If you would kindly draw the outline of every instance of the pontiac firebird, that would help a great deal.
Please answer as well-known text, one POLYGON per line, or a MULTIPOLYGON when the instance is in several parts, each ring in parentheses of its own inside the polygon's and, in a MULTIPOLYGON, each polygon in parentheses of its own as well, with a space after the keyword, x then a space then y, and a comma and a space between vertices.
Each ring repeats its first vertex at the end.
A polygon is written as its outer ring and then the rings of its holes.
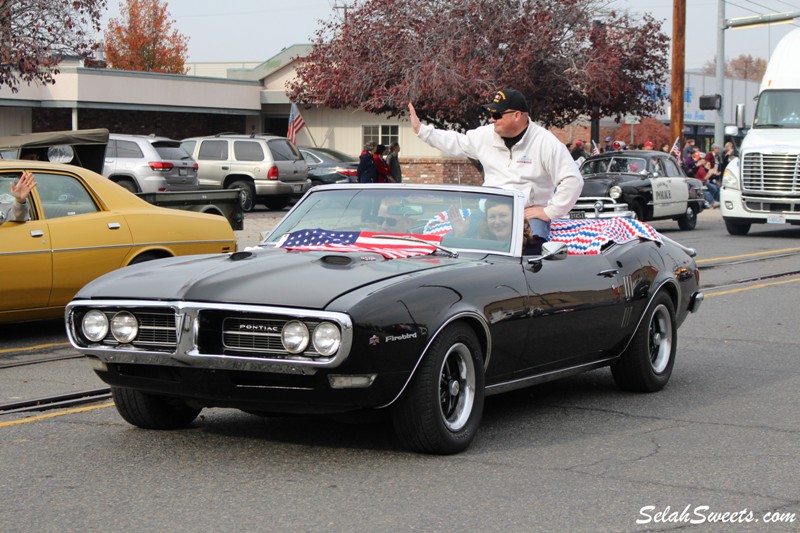
POLYGON ((189 426, 204 407, 229 407, 262 414, 339 413, 381 410, 390 416, 401 444, 417 452, 448 454, 465 450, 475 438, 480 424, 485 396, 608 366, 621 389, 654 393, 667 385, 675 361, 678 327, 703 301, 692 251, 654 232, 610 238, 599 232, 588 247, 584 237, 554 234, 539 255, 526 255, 523 236, 525 198, 518 192, 484 187, 350 184, 310 190, 257 247, 230 254, 164 259, 111 272, 84 287, 67 307, 66 318, 70 343, 89 357, 98 376, 110 385, 117 410, 126 421, 141 428, 172 429, 189 426), (500 205, 512 214, 509 233, 501 237, 488 230, 487 213, 500 205))

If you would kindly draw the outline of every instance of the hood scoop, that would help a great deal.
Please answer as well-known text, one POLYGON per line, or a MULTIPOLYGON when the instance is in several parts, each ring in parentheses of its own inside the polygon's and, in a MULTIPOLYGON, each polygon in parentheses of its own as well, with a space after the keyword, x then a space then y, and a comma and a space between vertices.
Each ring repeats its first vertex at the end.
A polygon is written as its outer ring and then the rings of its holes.
POLYGON ((229 256, 230 261, 239 261, 248 259, 254 256, 253 252, 247 251, 242 251, 233 253, 229 256))
POLYGON ((326 264, 334 266, 348 266, 352 264, 353 260, 351 257, 342 255, 326 255, 319 260, 326 264))

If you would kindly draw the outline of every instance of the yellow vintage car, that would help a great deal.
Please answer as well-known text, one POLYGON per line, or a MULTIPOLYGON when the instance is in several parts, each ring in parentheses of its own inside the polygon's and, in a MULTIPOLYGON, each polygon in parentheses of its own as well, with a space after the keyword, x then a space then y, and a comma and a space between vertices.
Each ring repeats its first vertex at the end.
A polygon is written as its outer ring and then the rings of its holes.
POLYGON ((6 221, 0 225, 0 322, 18 322, 63 316, 64 307, 81 287, 98 276, 127 265, 164 257, 206 253, 228 253, 236 250, 235 234, 224 217, 153 206, 100 175, 77 166, 35 161, 0 160, 0 213, 16 200, 10 195, 10 184, 18 180, 23 170, 33 171, 37 185, 29 197, 31 220, 23 222, 6 221))

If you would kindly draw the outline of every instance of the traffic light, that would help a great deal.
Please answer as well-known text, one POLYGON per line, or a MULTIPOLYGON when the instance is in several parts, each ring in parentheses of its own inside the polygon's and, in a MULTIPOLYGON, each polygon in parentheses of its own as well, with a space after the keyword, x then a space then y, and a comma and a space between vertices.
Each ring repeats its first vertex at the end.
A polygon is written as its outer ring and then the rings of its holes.
POLYGON ((706 95, 700 96, 699 102, 699 106, 701 110, 717 110, 721 108, 721 96, 717 94, 712 95, 706 95))

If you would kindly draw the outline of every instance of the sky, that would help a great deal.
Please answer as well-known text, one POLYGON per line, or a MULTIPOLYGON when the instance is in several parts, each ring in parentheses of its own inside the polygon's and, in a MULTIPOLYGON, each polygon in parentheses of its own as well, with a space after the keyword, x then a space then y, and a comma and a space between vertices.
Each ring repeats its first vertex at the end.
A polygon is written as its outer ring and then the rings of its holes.
MULTIPOLYGON (((199 0, 168 0, 168 10, 175 22, 174 27, 189 38, 189 62, 262 62, 272 57, 288 46, 308 43, 319 26, 319 21, 342 16, 343 10, 334 7, 350 4, 351 0, 199 0)), ((700 68, 715 57, 717 42, 717 18, 719 0, 686 0, 686 22, 685 65, 687 69, 700 68)), ((766 60, 782 36, 800 25, 800 18, 793 23, 754 28, 729 29, 725 31, 725 57, 729 59, 745 54, 766 60)), ((734 0, 725 2, 725 18, 729 19, 775 13, 800 12, 800 0, 734 0)), ((634 14, 649 13, 658 20, 664 20, 662 30, 671 40, 673 0, 610 0, 611 6, 617 9, 628 9, 634 14)), ((121 0, 108 0, 107 12, 103 19, 103 28, 109 20, 119 16, 121 0)))

